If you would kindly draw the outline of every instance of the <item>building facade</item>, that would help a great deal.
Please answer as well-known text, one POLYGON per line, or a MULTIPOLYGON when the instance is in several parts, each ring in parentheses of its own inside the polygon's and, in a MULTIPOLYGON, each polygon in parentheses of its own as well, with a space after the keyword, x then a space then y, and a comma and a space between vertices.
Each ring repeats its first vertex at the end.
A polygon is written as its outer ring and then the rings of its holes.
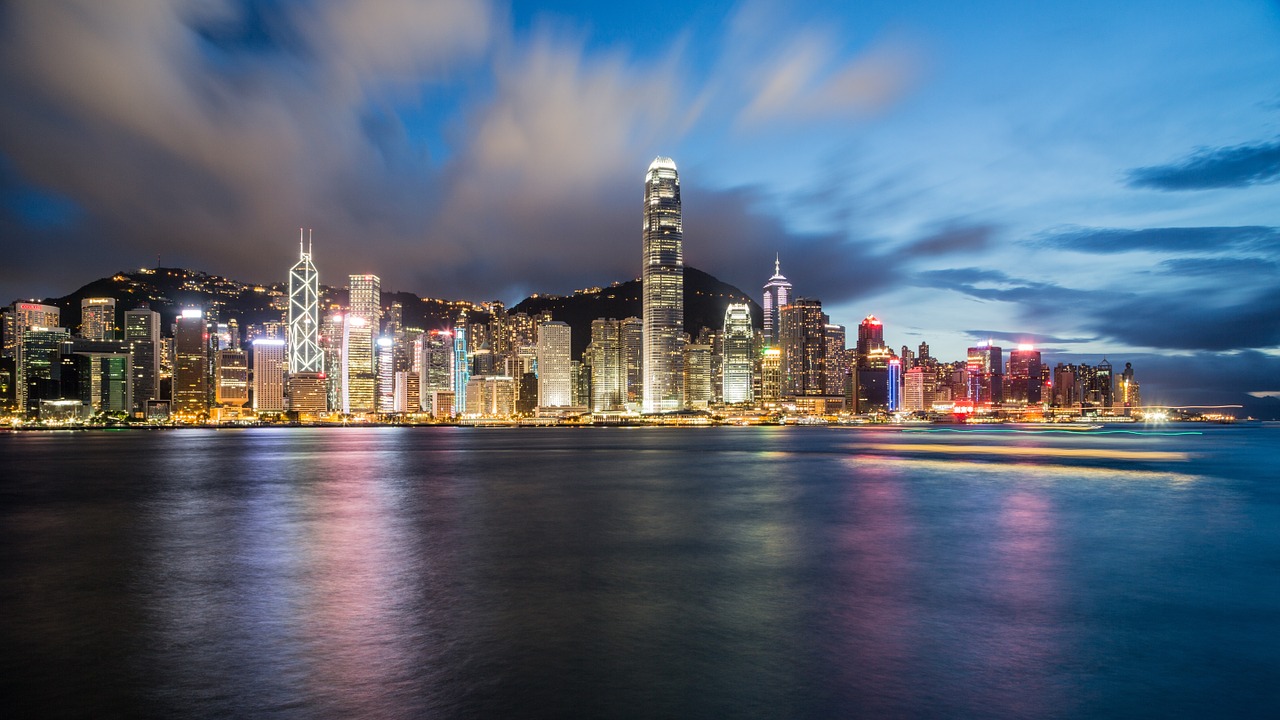
POLYGON ((642 306, 643 310, 643 412, 658 413, 679 410, 683 403, 682 343, 683 339, 683 278, 682 211, 678 170, 671 158, 659 157, 652 162, 647 172, 645 185, 643 222, 642 306))
POLYGON ((780 309, 789 303, 793 287, 780 271, 780 260, 776 255, 775 260, 775 272, 765 284, 762 300, 763 326, 763 340, 765 347, 772 347, 780 344, 780 309))

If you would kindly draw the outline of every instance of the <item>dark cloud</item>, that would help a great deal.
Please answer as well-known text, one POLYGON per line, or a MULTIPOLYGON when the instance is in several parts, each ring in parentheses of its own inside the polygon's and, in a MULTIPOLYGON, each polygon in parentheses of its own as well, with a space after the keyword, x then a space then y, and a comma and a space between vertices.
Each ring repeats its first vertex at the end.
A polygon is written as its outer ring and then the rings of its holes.
MULTIPOLYGON (((951 290, 979 300, 1009 303, 1018 322, 1033 329, 1052 323, 1055 327, 1070 325, 1094 336, 1087 341, 1110 340, 1129 346, 1176 350, 1226 351, 1280 347, 1280 289, 1266 276, 1254 276, 1248 281, 1225 279, 1222 291, 1150 290, 1128 287, 1122 290, 1087 291, 1017 278, 998 271, 969 268, 917 272, 914 282, 922 287, 951 290)), ((1064 343, 1072 340, 1059 338, 1053 341, 1064 343)), ((983 337, 986 333, 976 330, 976 336, 983 337)))
POLYGON ((1221 304, 1211 295, 1178 291, 1100 297, 1097 305, 1089 309, 1088 328, 1102 335, 1139 346, 1174 349, 1224 351, 1280 347, 1280 287, 1272 287, 1249 293, 1245 300, 1221 304))
POLYGON ((1083 252, 1104 254, 1137 251, 1217 253, 1226 250, 1280 250, 1280 228, 1268 226, 1236 226, 1232 227, 1197 227, 1132 229, 1072 227, 1052 230, 1038 236, 1031 242, 1039 246, 1083 252))
POLYGON ((1092 294, 1086 291, 1073 290, 1050 283, 1033 281, 1013 277, 1001 271, 970 267, 919 272, 914 277, 914 285, 931 290, 952 290, 980 300, 1018 303, 1026 306, 1063 308, 1070 304, 1083 304, 1088 302, 1092 294))
POLYGON ((1280 140, 1276 142, 1218 148, 1205 148, 1181 160, 1165 165, 1136 168, 1125 174, 1129 187, 1174 191, 1243 187, 1280 181, 1280 140))

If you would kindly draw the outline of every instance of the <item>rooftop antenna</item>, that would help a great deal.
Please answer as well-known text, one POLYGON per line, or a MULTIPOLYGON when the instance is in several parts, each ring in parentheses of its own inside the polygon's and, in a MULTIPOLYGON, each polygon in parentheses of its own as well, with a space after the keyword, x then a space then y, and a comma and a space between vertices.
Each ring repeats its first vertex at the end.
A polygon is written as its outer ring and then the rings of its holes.
POLYGON ((312 255, 312 235, 313 229, 308 229, 307 237, 308 235, 307 251, 308 255, 312 255))
POLYGON ((303 247, 303 241, 304 229, 300 227, 300 233, 299 244, 300 254, 305 254, 303 247))
POLYGON ((776 253, 775 256, 775 275, 780 274, 780 254, 776 253))

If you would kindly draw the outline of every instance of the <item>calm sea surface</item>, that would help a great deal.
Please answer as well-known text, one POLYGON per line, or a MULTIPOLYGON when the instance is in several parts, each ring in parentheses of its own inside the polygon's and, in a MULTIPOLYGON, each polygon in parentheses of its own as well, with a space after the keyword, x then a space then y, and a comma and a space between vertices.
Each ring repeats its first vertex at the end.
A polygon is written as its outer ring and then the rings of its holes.
POLYGON ((337 428, 0 434, 0 671, 5 706, 27 717, 278 717, 282 718, 727 717, 1275 717, 1280 703, 1280 426, 1190 426, 1102 434, 871 430, 842 428, 582 429, 337 428))

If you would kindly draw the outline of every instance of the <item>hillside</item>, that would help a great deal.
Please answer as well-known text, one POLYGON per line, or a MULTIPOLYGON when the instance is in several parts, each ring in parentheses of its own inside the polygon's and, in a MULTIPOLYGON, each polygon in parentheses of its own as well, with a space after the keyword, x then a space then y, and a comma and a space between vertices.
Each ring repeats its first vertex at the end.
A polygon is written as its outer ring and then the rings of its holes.
MULTIPOLYGON (((590 340, 590 325, 592 320, 603 317, 620 319, 632 316, 640 317, 642 313, 641 296, 642 286, 639 278, 602 288, 597 292, 581 291, 569 296, 536 295, 526 299, 508 310, 513 313, 521 312, 533 315, 549 310, 555 320, 567 322, 572 328, 573 357, 579 358, 590 340)), ((758 328, 762 327, 762 316, 760 306, 743 291, 693 267, 686 266, 684 272, 684 318, 685 332, 695 338, 702 327, 719 328, 723 326, 725 310, 729 304, 745 302, 750 304, 753 324, 758 328)))
MULTIPOLYGON (((89 297, 114 297, 117 302, 117 327, 123 327, 123 312, 145 305, 160 313, 164 334, 184 307, 202 307, 224 322, 233 318, 243 327, 256 323, 281 321, 286 289, 285 284, 253 285, 197 271, 175 268, 158 268, 124 272, 94 281, 65 296, 43 301, 62 308, 62 325, 73 330, 79 327, 82 299, 89 297)), ((553 318, 571 324, 574 356, 579 358, 589 341, 591 321, 598 318, 641 317, 641 281, 637 279, 567 296, 534 295, 508 310, 535 315, 549 310, 553 318)), ((762 316, 758 304, 739 289, 697 269, 685 267, 685 331, 695 338, 702 327, 721 328, 728 303, 749 302, 755 327, 761 327, 762 316)), ((483 320, 488 316, 469 302, 424 298, 409 292, 383 292, 382 305, 388 309, 393 301, 402 303, 405 326, 431 329, 448 328, 461 310, 467 309, 472 320, 483 320)), ((344 307, 348 300, 347 289, 321 285, 322 307, 344 307)))

